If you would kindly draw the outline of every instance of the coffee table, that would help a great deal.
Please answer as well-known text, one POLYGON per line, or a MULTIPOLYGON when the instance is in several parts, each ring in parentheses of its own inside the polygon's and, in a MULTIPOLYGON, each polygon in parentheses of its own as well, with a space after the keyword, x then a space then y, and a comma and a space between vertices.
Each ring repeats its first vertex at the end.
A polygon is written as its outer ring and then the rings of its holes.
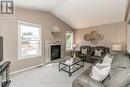
POLYGON ((67 64, 66 61, 69 59, 65 59, 59 62, 59 67, 58 68, 60 72, 61 70, 66 72, 69 73, 69 77, 70 76, 76 71, 83 67, 84 67, 84 61, 78 58, 74 58, 73 62, 71 64, 67 64))

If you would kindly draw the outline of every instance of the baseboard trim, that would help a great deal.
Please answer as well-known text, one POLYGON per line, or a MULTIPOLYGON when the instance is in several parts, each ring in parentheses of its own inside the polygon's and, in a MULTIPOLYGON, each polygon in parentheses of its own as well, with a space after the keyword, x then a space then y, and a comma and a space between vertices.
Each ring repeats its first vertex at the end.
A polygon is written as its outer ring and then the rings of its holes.
POLYGON ((26 68, 16 71, 10 73, 10 75, 12 75, 26 71, 36 68, 40 66, 43 66, 45 64, 38 64, 40 65, 36 65, 31 67, 26 68))

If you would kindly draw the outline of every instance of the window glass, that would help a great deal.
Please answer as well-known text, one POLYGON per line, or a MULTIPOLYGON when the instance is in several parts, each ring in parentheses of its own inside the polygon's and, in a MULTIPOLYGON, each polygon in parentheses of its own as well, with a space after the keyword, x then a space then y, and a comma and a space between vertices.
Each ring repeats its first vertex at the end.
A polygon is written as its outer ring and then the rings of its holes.
POLYGON ((35 25, 37 24, 23 23, 19 22, 18 24, 19 32, 18 31, 19 35, 18 36, 19 40, 18 49, 19 47, 18 51, 19 50, 18 58, 21 59, 29 58, 39 56, 41 55, 41 36, 40 38, 41 34, 40 36, 41 32, 41 26, 35 25))
POLYGON ((72 50, 73 48, 73 32, 66 32, 66 50, 72 50))

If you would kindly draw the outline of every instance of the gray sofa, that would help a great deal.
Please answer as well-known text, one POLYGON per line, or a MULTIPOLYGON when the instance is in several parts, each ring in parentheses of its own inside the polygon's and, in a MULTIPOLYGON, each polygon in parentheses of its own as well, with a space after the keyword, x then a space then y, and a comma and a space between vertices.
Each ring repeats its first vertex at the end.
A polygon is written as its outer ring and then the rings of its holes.
POLYGON ((103 81, 101 82, 95 80, 90 77, 89 75, 91 71, 92 66, 90 67, 79 76, 73 81, 72 86, 73 87, 130 87, 130 61, 129 57, 122 53, 121 53, 119 54, 118 54, 114 57, 111 68, 109 76, 103 81))

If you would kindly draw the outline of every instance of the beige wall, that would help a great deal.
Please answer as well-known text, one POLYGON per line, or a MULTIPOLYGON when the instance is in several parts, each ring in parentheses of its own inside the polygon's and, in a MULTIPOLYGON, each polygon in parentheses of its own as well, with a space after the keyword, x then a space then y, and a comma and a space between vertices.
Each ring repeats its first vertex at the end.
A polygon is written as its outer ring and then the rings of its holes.
POLYGON ((128 3, 126 13, 126 19, 125 17, 126 22, 129 22, 130 24, 130 0, 128 0, 128 3))
POLYGON ((91 43, 84 40, 84 35, 91 32, 93 30, 97 30, 99 34, 103 34, 104 35, 104 39, 103 40, 98 42, 99 43, 95 45, 100 46, 105 46, 111 48, 112 44, 122 44, 124 50, 125 48, 126 50, 126 24, 121 22, 119 23, 105 24, 106 25, 97 26, 88 28, 80 29, 82 30, 77 30, 75 34, 76 42, 79 46, 84 45, 88 45, 95 46, 91 44, 91 43))
POLYGON ((73 29, 64 23, 60 20, 58 19, 53 15, 47 12, 43 12, 31 10, 18 8, 16 9, 16 13, 14 17, 12 18, 13 17, 7 18, 0 18, 0 36, 3 36, 4 38, 4 58, 5 62, 7 60, 11 61, 11 72, 15 71, 29 67, 39 64, 45 63, 44 62, 44 38, 49 37, 51 38, 52 36, 51 31, 52 27, 56 25, 60 27, 61 31, 61 33, 60 37, 64 37, 65 35, 65 30, 69 30, 73 31, 73 29), (17 21, 23 21, 37 24, 42 25, 42 55, 41 57, 28 59, 23 60, 19 60, 17 59, 18 45, 18 32, 17 21))

